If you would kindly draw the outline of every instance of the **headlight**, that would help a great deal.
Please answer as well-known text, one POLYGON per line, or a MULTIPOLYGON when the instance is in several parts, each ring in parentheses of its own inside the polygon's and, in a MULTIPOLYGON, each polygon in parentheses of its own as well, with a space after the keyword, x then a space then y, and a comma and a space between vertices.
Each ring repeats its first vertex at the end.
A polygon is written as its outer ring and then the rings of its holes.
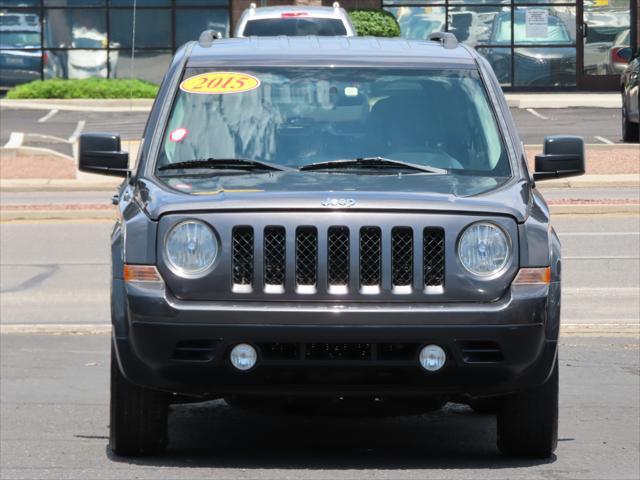
POLYGON ((198 277, 206 273, 212 266, 218 254, 218 242, 212 230, 205 224, 199 221, 189 220, 178 224, 171 229, 166 238, 165 245, 165 255, 171 270, 179 276, 188 277, 198 277))
POLYGON ((500 272, 508 262, 510 253, 510 245, 509 240, 501 228, 494 224, 486 222, 478 222, 467 227, 460 238, 458 245, 458 255, 461 262, 467 270, 475 275, 482 276, 491 276, 500 272))

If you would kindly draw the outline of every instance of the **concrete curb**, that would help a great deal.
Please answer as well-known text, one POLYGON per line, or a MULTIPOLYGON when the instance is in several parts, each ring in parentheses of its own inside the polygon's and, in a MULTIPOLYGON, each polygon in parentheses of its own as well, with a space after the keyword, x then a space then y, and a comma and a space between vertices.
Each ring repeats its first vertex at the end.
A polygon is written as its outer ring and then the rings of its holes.
POLYGON ((0 157, 32 156, 52 156, 62 158, 71 161, 75 163, 75 159, 72 157, 48 148, 21 146, 19 147, 0 147, 0 157))
MULTIPOLYGON (((0 326, 0 334, 4 335, 11 334, 68 335, 106 335, 111 333, 111 324, 4 324, 0 326)), ((589 323, 577 323, 573 324, 562 324, 560 332, 561 336, 613 336, 638 337, 640 330, 640 326, 636 324, 589 323)))
MULTIPOLYGON (((58 210, 53 208, 49 210, 0 210, 0 222, 5 223, 10 222, 57 221, 114 221, 116 218, 116 208, 100 210, 96 209, 58 210)), ((636 214, 640 215, 640 204, 568 204, 566 205, 550 205, 550 211, 552 215, 598 215, 621 214, 636 214)))

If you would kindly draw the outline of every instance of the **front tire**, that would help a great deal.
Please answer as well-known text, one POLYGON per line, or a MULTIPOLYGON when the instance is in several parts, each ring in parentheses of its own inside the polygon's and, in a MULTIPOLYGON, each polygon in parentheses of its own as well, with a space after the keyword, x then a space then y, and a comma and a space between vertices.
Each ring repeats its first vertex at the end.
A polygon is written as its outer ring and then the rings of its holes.
POLYGON ((498 434, 497 446, 502 453, 509 456, 541 458, 550 458, 557 446, 559 377, 558 372, 558 361, 556 360, 552 374, 544 384, 533 389, 505 397, 497 418, 498 434))
POLYGON ((129 456, 160 453, 165 449, 167 442, 168 408, 168 397, 166 393, 137 386, 126 379, 120 370, 116 356, 115 349, 112 343, 111 352, 111 391, 110 414, 110 448, 116 455, 129 456))

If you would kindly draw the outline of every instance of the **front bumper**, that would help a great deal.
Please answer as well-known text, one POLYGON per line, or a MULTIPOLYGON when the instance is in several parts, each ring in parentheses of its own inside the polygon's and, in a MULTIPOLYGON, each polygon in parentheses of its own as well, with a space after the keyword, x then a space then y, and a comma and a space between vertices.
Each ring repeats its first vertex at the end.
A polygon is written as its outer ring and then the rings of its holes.
POLYGON ((164 291, 127 286, 125 297, 126 310, 114 308, 114 334, 121 370, 132 382, 151 388, 191 395, 216 396, 244 393, 268 394, 467 395, 476 396, 504 394, 542 384, 549 375, 556 356, 557 338, 550 334, 548 311, 549 292, 557 286, 513 287, 501 301, 488 304, 348 304, 264 302, 180 302, 164 291), (248 372, 236 372, 228 361, 228 352, 236 343, 250 343, 257 347, 260 358, 255 368, 248 372), (417 362, 419 347, 432 343, 442 346, 447 353, 447 362, 441 371, 431 373, 424 371, 417 362))

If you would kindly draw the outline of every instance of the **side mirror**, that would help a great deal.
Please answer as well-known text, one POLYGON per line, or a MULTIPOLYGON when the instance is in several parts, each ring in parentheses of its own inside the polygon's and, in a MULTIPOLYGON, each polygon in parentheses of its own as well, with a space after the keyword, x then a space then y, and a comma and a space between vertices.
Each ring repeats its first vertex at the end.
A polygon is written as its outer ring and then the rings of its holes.
POLYGON ((575 176, 579 176, 585 174, 585 156, 584 141, 582 137, 572 136, 551 136, 545 138, 543 153, 535 156, 535 163, 534 180, 542 180, 575 176))
POLYGON ((79 144, 79 170, 84 172, 112 176, 123 177, 127 177, 129 172, 128 167, 128 152, 121 151, 121 141, 119 135, 111 133, 89 133, 80 135, 79 144))

